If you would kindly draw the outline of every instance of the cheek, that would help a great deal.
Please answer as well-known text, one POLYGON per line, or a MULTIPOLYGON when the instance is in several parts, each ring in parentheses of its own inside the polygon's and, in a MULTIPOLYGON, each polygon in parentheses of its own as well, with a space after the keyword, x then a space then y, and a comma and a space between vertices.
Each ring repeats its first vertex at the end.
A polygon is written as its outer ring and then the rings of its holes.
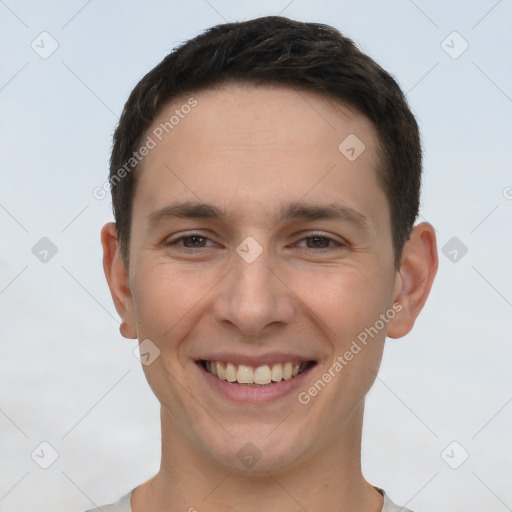
POLYGON ((391 318, 387 318, 387 322, 381 319, 390 309, 391 281, 384 278, 384 270, 365 273, 356 268, 330 276, 332 277, 325 282, 326 298, 323 308, 326 320, 335 334, 333 345, 332 366, 336 360, 336 368, 331 367, 336 375, 334 388, 341 390, 334 400, 343 402, 341 409, 350 409, 363 398, 373 383, 381 361, 387 326, 391 318))
POLYGON ((302 390, 312 397, 312 407, 317 408, 322 428, 328 434, 336 435, 340 427, 365 397, 374 382, 382 358, 386 329, 386 324, 374 326, 381 321, 379 316, 387 311, 389 298, 389 284, 377 273, 373 275, 363 273, 356 269, 336 269, 316 281, 315 292, 310 296, 312 308, 329 328, 328 334, 330 339, 329 356, 323 366, 323 372, 319 377, 325 384, 314 382, 312 388, 302 390))
POLYGON ((135 282, 134 307, 139 339, 149 338, 166 349, 177 339, 181 339, 191 327, 201 310, 209 301, 209 294, 214 288, 219 278, 218 272, 202 271, 190 266, 158 261, 145 263, 138 268, 137 275, 135 282))
POLYGON ((194 293, 189 286, 185 286, 183 275, 176 268, 172 268, 168 265, 158 264, 153 266, 148 265, 139 267, 135 284, 136 292, 134 296, 135 300, 134 308, 139 331, 139 338, 143 337, 153 339, 154 337, 156 343, 169 332, 178 321, 186 315, 188 303, 192 300, 186 297, 194 293))
POLYGON ((180 391, 181 387, 176 383, 183 382, 186 376, 186 366, 190 361, 180 357, 182 342, 193 329, 199 309, 203 304, 201 300, 205 294, 205 273, 193 272, 175 264, 148 261, 138 266, 135 280, 134 308, 138 337, 140 341, 148 339, 158 347, 159 351, 157 358, 150 364, 143 366, 144 373, 151 388, 162 404, 172 404, 167 413, 173 415, 172 411, 179 411, 185 408, 184 396, 180 391))
POLYGON ((361 268, 347 266, 330 269, 323 269, 323 272, 315 272, 306 281, 302 275, 304 301, 323 321, 331 335, 336 339, 336 349, 341 349, 361 332, 375 324, 380 314, 385 312, 389 306, 391 291, 391 282, 386 281, 383 277, 383 272, 374 270, 370 273, 362 271, 361 268))

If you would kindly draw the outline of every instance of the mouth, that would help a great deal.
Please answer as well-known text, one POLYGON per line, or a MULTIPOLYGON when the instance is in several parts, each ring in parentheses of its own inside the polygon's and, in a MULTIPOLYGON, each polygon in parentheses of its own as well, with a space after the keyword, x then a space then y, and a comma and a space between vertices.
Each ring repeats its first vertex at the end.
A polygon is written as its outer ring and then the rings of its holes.
POLYGON ((245 387, 254 387, 258 388, 275 386, 284 381, 290 381, 300 376, 316 365, 316 361, 296 361, 278 362, 254 366, 225 361, 213 361, 200 359, 197 363, 209 374, 216 378, 217 380, 245 387))

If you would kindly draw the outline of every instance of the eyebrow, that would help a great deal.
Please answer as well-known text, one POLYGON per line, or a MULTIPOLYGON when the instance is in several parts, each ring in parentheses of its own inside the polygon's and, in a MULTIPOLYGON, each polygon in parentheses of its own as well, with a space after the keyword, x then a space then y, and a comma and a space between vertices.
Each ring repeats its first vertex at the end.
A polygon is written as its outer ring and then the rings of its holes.
MULTIPOLYGON (((365 231, 370 230, 370 223, 367 217, 353 209, 336 203, 324 204, 312 204, 301 202, 290 202, 281 205, 278 214, 274 217, 277 223, 292 219, 315 220, 336 220, 352 224, 365 231)), ((162 208, 148 215, 148 225, 150 229, 162 221, 174 218, 218 220, 224 222, 230 217, 224 209, 212 204, 196 201, 185 201, 183 202, 176 202, 162 208)))

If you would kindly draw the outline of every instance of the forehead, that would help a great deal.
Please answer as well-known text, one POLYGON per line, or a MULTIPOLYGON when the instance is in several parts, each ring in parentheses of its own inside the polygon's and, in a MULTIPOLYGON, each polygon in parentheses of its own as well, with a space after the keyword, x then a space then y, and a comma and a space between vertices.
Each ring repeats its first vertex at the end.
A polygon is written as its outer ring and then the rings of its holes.
POLYGON ((376 131, 371 122, 352 108, 319 94, 284 86, 256 86, 244 85, 225 85, 178 98, 163 109, 146 134, 155 140, 156 145, 144 159, 135 194, 153 211, 184 195, 193 200, 223 202, 222 206, 239 201, 249 215, 256 203, 264 201, 265 205, 281 204, 284 197, 296 201, 303 198, 343 203, 348 207, 366 210, 365 214, 381 215, 377 210, 386 203, 377 179, 379 161, 376 131))
POLYGON ((198 138, 194 142, 201 146, 225 144, 229 147, 239 143, 247 142, 246 148, 258 149, 258 144, 287 146, 295 151, 309 152, 320 147, 330 145, 330 149, 337 151, 341 136, 357 132, 368 148, 366 159, 371 161, 378 139, 373 124, 353 107, 319 93, 282 85, 220 84, 219 86, 175 99, 161 111, 150 127, 147 133, 158 131, 157 138, 165 138, 167 144, 178 144, 185 139, 198 138), (193 102, 194 108, 188 107, 193 102))

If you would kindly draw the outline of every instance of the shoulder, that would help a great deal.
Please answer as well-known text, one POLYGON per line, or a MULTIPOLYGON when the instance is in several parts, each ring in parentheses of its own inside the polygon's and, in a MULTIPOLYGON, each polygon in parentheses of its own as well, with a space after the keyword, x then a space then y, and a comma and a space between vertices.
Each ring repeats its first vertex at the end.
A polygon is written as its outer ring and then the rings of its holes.
POLYGON ((387 495, 384 490, 378 488, 379 492, 383 495, 384 498, 384 502, 383 507, 381 512, 414 512, 410 510, 410 509, 396 505, 387 495))
MULTIPOLYGON (((130 504, 130 500, 133 490, 132 490, 121 498, 118 502, 87 510, 86 512, 132 512, 130 504)), ((410 509, 396 505, 382 489, 378 488, 378 491, 383 495, 384 501, 383 507, 381 512, 413 512, 410 509)))
POLYGON ((86 512, 132 512, 130 504, 130 500, 133 490, 123 496, 120 500, 115 503, 104 505, 103 506, 87 510, 86 512))

